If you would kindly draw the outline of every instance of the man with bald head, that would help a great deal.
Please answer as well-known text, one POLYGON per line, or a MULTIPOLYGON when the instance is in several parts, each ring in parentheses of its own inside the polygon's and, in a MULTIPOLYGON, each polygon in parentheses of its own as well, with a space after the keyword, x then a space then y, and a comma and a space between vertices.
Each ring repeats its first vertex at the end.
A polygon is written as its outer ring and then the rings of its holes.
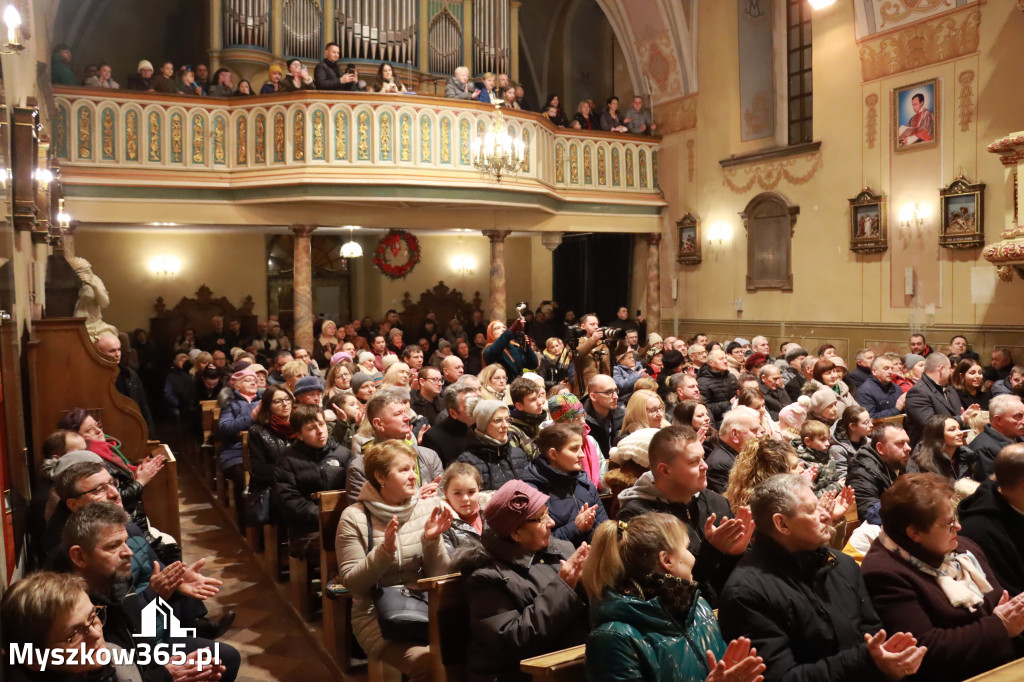
POLYGON ((462 360, 455 354, 445 357, 441 364, 441 371, 444 381, 445 387, 454 383, 464 374, 464 366, 462 360))
POLYGON ((957 393, 948 385, 952 371, 948 356, 938 352, 934 352, 925 359, 924 373, 920 380, 907 392, 905 400, 906 428, 912 444, 916 444, 924 425, 928 418, 934 415, 946 416, 955 420, 963 427, 967 420, 979 411, 979 407, 976 403, 966 407, 962 405, 957 393))
POLYGON ((142 382, 138 375, 123 359, 121 343, 117 335, 109 333, 104 333, 97 338, 94 344, 97 351, 104 356, 118 365, 119 371, 115 384, 118 392, 136 402, 149 430, 150 438, 156 438, 156 429, 142 382))
POLYGON ((596 374, 588 382, 588 396, 584 401, 586 416, 586 421, 591 430, 590 435, 594 437, 604 457, 608 457, 611 447, 617 443, 624 415, 624 407, 618 404, 618 390, 612 377, 604 374, 596 374))

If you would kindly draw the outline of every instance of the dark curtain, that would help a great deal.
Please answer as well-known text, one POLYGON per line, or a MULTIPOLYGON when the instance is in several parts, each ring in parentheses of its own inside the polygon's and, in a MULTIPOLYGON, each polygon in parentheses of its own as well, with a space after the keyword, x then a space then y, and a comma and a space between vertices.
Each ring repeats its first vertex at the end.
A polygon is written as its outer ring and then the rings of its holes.
POLYGON ((583 314, 592 312, 597 313, 603 325, 614 319, 617 309, 623 305, 629 305, 632 256, 634 236, 627 234, 583 234, 565 236, 560 246, 555 250, 553 259, 554 273, 553 282, 554 296, 563 312, 570 310, 576 311, 577 319, 583 314))

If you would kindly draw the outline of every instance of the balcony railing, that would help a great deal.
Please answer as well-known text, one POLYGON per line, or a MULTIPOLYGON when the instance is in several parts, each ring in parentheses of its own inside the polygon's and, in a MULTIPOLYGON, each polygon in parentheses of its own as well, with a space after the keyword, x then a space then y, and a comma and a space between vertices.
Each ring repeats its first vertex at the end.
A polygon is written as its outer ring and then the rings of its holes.
MULTIPOLYGON (((261 178, 292 177, 300 170, 316 182, 370 182, 383 179, 397 183, 480 185, 481 177, 470 159, 474 140, 490 122, 493 110, 486 105, 422 96, 306 92, 233 99, 179 97, 147 93, 57 87, 53 148, 71 181, 77 168, 96 178, 106 169, 119 174, 121 184, 152 182, 148 171, 158 171, 162 182, 172 182, 176 171, 191 184, 205 175, 210 186, 230 186, 237 181, 251 187, 261 178)), ((554 128, 536 113, 505 111, 510 133, 527 145, 527 167, 515 180, 504 180, 499 188, 596 195, 611 203, 661 204, 656 165, 658 139, 554 128)))

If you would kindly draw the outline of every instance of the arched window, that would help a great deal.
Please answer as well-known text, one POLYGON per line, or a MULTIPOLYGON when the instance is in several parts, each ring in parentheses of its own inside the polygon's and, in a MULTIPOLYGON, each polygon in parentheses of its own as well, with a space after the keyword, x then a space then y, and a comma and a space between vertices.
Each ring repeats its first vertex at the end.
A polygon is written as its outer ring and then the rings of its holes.
POLYGON ((791 262, 791 241, 800 207, 791 205, 780 195, 773 192, 766 192, 756 196, 750 201, 741 215, 747 235, 748 267, 746 285, 748 291, 763 289, 793 290, 793 280, 791 262))

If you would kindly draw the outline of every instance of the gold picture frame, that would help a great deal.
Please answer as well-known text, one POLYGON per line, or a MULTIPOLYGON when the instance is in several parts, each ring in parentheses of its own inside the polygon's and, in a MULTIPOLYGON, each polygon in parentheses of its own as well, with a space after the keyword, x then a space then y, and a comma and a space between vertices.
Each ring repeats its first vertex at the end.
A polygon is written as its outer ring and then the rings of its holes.
POLYGON ((701 242, 701 228, 699 219, 688 212, 676 223, 678 239, 677 262, 681 264, 698 264, 702 263, 701 242))
POLYGON ((984 247, 984 183, 971 184, 962 172, 948 186, 940 189, 940 225, 939 244, 944 247, 958 249, 984 247))
POLYGON ((869 187, 865 187, 857 196, 848 200, 850 205, 850 249, 855 252, 862 253, 878 253, 885 252, 888 248, 887 213, 887 204, 885 196, 873 193, 869 187))
POLYGON ((901 152, 932 147, 938 144, 940 133, 940 113, 939 108, 940 86, 938 77, 893 88, 891 105, 892 115, 892 127, 891 131, 894 151, 901 152))

